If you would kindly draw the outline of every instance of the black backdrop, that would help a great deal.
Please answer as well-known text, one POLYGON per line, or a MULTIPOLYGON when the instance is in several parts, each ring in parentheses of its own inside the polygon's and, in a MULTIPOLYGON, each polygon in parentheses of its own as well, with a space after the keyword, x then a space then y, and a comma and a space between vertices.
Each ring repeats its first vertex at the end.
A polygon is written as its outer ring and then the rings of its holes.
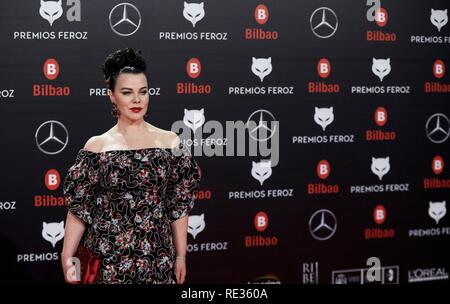
MULTIPOLYGON (((432 171, 432 160, 437 155, 448 161, 449 139, 436 144, 427 136, 426 122, 434 113, 441 113, 442 129, 448 132, 449 101, 447 92, 425 93, 424 82, 448 83, 448 76, 438 79, 433 74, 433 63, 438 59, 448 63, 450 24, 438 29, 430 20, 431 9, 443 10, 449 7, 447 1, 383 1, 381 5, 390 15, 387 24, 382 27, 366 19, 367 11, 375 4, 361 1, 204 1, 205 17, 194 26, 183 16, 183 1, 130 1, 140 11, 141 25, 133 35, 117 35, 109 25, 110 11, 121 1, 62 1, 63 14, 51 24, 39 14, 40 1, 0 1, 0 60, 1 158, 0 237, 3 280, 43 282, 62 282, 59 257, 63 240, 56 242, 55 247, 42 236, 43 224, 65 221, 65 206, 38 206, 43 197, 62 200, 62 180, 76 153, 90 136, 104 132, 114 124, 107 95, 92 94, 91 90, 104 88, 100 67, 107 53, 127 46, 142 50, 147 59, 149 84, 159 94, 150 96, 148 122, 168 130, 173 122, 183 120, 184 110, 204 110, 205 121, 246 121, 255 110, 268 110, 279 123, 279 162, 262 185, 251 175, 252 163, 262 160, 257 156, 197 156, 203 175, 201 189, 191 215, 204 215, 205 228, 194 238, 189 234, 188 282, 231 282, 314 283, 351 282, 370 257, 378 257, 383 267, 383 282, 390 283, 429 279, 448 279, 449 261, 449 215, 444 215, 438 222, 428 213, 430 204, 448 200, 449 175, 446 167, 440 175, 432 171), (311 29, 310 17, 320 7, 329 7, 338 19, 337 31, 330 38, 318 38, 311 29), (310 232, 310 218, 318 210, 329 210, 337 222, 334 233, 328 240, 317 240, 310 232), (229 87, 273 87, 292 87, 292 94, 229 94, 229 87), (161 39, 160 32, 219 33, 227 40, 161 39), (338 143, 297 143, 294 137, 348 135, 354 142, 338 143), (262 82, 251 70, 252 58, 271 58, 273 70, 262 82), (70 88, 69 96, 34 96, 33 85, 49 85, 70 88), (179 82, 211 85, 211 94, 178 94, 176 89, 179 82), (407 191, 354 193, 351 186, 392 185, 407 187, 407 191), (372 72, 372 58, 390 58, 391 71, 382 81, 372 72), (323 130, 314 120, 315 108, 333 108, 334 121, 323 130), (403 87, 408 93, 351 93, 356 86, 373 87, 403 87), (390 169, 381 181, 371 170, 372 159, 389 157, 390 169), (339 93, 308 93, 308 82, 339 84, 339 93), (245 28, 277 31, 278 39, 245 39, 245 28), (50 58, 57 59, 60 68, 58 78, 49 81, 43 73, 44 62, 50 58), (268 194, 270 190, 284 190, 285 197, 229 198, 232 192, 268 194), (186 72, 186 61, 198 57, 202 66, 201 76, 192 80, 186 72), (395 132, 395 140, 366 140, 366 130, 395 132), (338 185, 339 192, 308 194, 308 184, 338 185), (396 41, 367 41, 367 30, 395 34, 396 41), (327 58, 331 64, 331 74, 323 80, 316 71, 320 58, 327 58), (254 224, 256 213, 264 211, 270 220, 267 229, 259 232, 254 224), (266 5, 270 16, 265 24, 259 24, 254 17, 258 4, 266 5), (332 173, 322 181, 315 168, 320 160, 328 160, 332 173), (379 106, 388 111, 388 122, 383 126, 377 126, 373 116, 379 106), (374 207, 383 204, 387 215, 384 223, 378 224, 373 219, 374 207), (41 144, 50 131, 50 121, 55 121, 55 134, 64 141, 41 144), (437 189, 424 189, 425 178, 439 179, 445 185, 437 189), (389 236, 365 239, 366 228, 375 228, 389 236), (264 238, 266 245, 246 247, 246 237, 264 238), (58 32, 74 32, 86 39, 58 39, 58 32), (46 172, 55 169, 57 184, 49 190, 46 172), (412 36, 431 37, 443 43, 412 42, 412 36), (55 39, 31 38, 46 32, 55 32, 55 39), (79 9, 79 21, 66 17, 66 12, 79 9), (416 236, 436 231, 439 235, 416 236)), ((129 18, 136 20, 140 16, 128 5, 129 18)), ((325 10, 327 20, 334 26, 333 14, 325 10)), ((320 23, 320 16, 315 15, 311 24, 320 23)), ((118 27, 123 33, 132 27, 118 27)), ((317 226, 316 218, 311 221, 313 228, 317 226)), ((111 16, 117 20, 117 10, 111 16)))

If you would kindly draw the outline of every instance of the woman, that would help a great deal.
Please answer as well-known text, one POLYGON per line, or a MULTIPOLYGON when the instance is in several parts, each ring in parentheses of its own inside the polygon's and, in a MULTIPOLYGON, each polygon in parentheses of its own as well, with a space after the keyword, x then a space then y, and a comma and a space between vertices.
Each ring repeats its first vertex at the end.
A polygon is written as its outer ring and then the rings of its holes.
POLYGON ((76 280, 76 268, 71 262, 79 246, 86 249, 96 257, 100 257, 100 268, 92 282, 99 283, 183 283, 186 275, 186 257, 188 214, 194 205, 195 191, 199 188, 200 170, 197 164, 175 133, 157 128, 144 120, 149 100, 145 60, 139 52, 127 48, 110 54, 106 59, 102 68, 113 108, 112 113, 117 119, 117 124, 104 134, 90 138, 82 149, 78 151, 75 162, 69 169, 64 182, 63 191, 68 208, 63 249, 61 255, 63 270, 66 281, 73 284, 76 280))

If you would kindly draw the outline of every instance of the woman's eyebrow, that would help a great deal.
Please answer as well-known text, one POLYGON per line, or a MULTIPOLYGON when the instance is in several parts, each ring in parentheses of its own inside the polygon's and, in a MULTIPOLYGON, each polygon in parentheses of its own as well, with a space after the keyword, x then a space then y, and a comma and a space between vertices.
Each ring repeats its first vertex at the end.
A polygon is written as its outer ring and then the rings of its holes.
MULTIPOLYGON (((122 90, 132 90, 132 88, 124 87, 122 88, 120 89, 122 90)), ((138 90, 147 89, 147 86, 143 86, 145 87, 142 87, 138 90)))

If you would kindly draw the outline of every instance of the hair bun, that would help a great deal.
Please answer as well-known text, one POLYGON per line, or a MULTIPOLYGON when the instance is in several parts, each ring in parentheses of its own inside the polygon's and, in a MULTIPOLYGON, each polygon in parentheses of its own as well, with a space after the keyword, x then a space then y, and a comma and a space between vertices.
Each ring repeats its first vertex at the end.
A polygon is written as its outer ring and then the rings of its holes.
POLYGON ((131 48, 125 48, 116 51, 107 56, 106 60, 102 66, 102 70, 104 75, 105 80, 109 80, 112 76, 118 73, 122 68, 127 66, 132 67, 143 72, 146 70, 146 63, 144 58, 141 54, 140 50, 136 51, 131 48))

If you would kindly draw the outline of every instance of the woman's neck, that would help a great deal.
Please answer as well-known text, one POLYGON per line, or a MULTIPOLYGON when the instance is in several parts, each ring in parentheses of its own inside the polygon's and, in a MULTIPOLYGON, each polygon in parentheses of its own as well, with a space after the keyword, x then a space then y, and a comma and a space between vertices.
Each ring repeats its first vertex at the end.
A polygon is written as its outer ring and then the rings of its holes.
POLYGON ((121 134, 125 136, 131 135, 131 136, 144 133, 148 130, 148 124, 143 119, 135 121, 132 121, 123 119, 119 119, 116 125, 114 128, 116 132, 121 134))

